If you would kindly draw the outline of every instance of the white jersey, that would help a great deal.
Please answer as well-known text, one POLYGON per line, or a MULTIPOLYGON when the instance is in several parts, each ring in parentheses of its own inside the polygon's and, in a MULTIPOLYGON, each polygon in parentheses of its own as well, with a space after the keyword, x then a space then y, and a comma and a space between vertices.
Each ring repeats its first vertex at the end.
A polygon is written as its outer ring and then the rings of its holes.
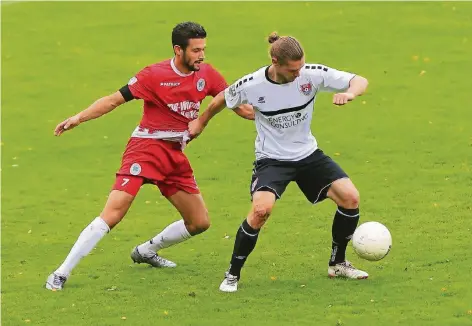
POLYGON ((307 157, 317 149, 317 142, 311 131, 311 123, 316 96, 319 91, 342 91, 347 89, 351 79, 356 75, 317 64, 307 64, 302 69, 299 76, 292 82, 284 84, 278 84, 268 78, 268 66, 262 68, 241 78, 225 90, 225 98, 227 107, 232 109, 244 104, 249 104, 254 107, 257 136, 255 143, 256 159, 268 158, 286 161, 297 161, 307 157))

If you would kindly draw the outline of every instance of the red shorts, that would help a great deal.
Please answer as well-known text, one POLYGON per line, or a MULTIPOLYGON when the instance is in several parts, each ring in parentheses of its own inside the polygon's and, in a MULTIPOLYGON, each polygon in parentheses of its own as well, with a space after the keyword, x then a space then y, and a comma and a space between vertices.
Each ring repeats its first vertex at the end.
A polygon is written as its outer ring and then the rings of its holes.
POLYGON ((128 143, 123 155, 121 168, 117 173, 116 181, 112 190, 120 190, 136 196, 141 186, 147 183, 155 184, 160 190, 163 196, 168 197, 172 196, 180 190, 193 194, 200 194, 189 160, 182 151, 180 143, 146 138, 131 138, 128 143))

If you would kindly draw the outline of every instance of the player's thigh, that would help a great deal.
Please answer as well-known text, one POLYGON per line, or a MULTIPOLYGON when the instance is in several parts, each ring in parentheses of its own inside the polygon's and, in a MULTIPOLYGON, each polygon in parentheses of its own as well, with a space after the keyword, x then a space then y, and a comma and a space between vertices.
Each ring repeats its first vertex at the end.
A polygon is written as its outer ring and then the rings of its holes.
POLYGON ((177 192, 182 191, 189 194, 199 195, 200 193, 192 168, 188 159, 182 151, 174 149, 168 152, 169 160, 169 166, 167 166, 168 173, 166 173, 163 179, 154 182, 159 188, 163 196, 167 198, 173 197, 177 192))
POLYGON ((255 193, 262 191, 271 192, 275 195, 276 199, 280 199, 289 183, 295 179, 296 175, 296 170, 291 162, 283 162, 271 159, 263 159, 254 162, 253 172, 251 177, 250 188, 250 194, 252 199, 255 193))
POLYGON ((360 199, 359 193, 357 189, 353 183, 349 178, 343 178, 337 180, 333 182, 327 194, 327 196, 333 200, 338 206, 350 209, 354 209, 358 207, 360 199))
POLYGON ((318 149, 309 157, 303 160, 299 168, 296 181, 299 187, 309 201, 314 204, 322 201, 327 198, 332 185, 339 179, 349 178, 342 168, 328 156, 318 149))
POLYGON ((112 190, 109 195, 104 208, 100 215, 103 220, 108 224, 110 228, 114 227, 125 216, 144 181, 142 177, 123 175, 118 175, 112 190))
POLYGON ((186 191, 178 189, 176 192, 169 196, 167 198, 178 211, 184 220, 186 226, 190 234, 194 235, 202 232, 206 230, 210 227, 210 221, 205 203, 201 194, 199 193, 190 193, 186 191))
POLYGON ((247 217, 248 224, 255 229, 260 229, 265 223, 271 214, 277 198, 273 191, 267 191, 261 190, 254 193, 252 199, 252 205, 249 213, 247 217))

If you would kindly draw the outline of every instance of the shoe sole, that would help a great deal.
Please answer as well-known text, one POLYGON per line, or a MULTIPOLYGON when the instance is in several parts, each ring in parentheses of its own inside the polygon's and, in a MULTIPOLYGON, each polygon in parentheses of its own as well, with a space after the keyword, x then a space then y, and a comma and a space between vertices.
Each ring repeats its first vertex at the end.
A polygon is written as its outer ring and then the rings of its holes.
POLYGON ((328 274, 328 277, 331 278, 335 278, 340 277, 348 279, 357 279, 359 280, 366 279, 369 277, 367 276, 360 276, 356 278, 351 278, 347 277, 334 274, 335 275, 331 274, 328 274))
POLYGON ((144 261, 140 261, 136 260, 131 256, 131 258, 133 262, 133 263, 137 264, 141 264, 143 263, 148 265, 154 268, 173 268, 177 267, 176 263, 174 266, 155 266, 149 263, 144 261))
POLYGON ((54 292, 56 291, 60 291, 63 289, 61 288, 56 288, 52 286, 51 285, 50 283, 46 283, 45 287, 46 289, 54 292))
POLYGON ((178 265, 172 266, 155 266, 149 263, 145 262, 141 262, 135 261, 133 259, 133 263, 138 264, 146 264, 154 268, 176 268, 177 266, 178 265))

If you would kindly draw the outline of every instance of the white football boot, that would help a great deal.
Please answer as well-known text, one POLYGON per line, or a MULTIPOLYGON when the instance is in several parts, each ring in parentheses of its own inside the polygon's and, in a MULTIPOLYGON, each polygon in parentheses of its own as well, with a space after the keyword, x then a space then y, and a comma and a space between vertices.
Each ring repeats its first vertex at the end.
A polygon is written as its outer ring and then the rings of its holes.
POLYGON ((55 273, 51 273, 48 277, 45 285, 46 289, 53 291, 58 291, 62 290, 64 285, 67 280, 67 277, 55 273))
POLYGON ((231 274, 228 273, 230 272, 226 272, 225 275, 225 277, 221 284, 219 288, 221 292, 236 292, 238 288, 238 277, 231 274))
POLYGON ((150 257, 146 257, 140 254, 137 247, 132 251, 131 255, 131 259, 132 259, 134 263, 139 263, 137 264, 145 263, 158 268, 173 268, 177 266, 175 263, 156 254, 150 257))
POLYGON ((352 279, 367 279, 369 274, 365 272, 354 267, 349 261, 344 261, 346 262, 339 263, 333 266, 329 266, 328 269, 328 276, 332 278, 337 277, 342 277, 352 279))

